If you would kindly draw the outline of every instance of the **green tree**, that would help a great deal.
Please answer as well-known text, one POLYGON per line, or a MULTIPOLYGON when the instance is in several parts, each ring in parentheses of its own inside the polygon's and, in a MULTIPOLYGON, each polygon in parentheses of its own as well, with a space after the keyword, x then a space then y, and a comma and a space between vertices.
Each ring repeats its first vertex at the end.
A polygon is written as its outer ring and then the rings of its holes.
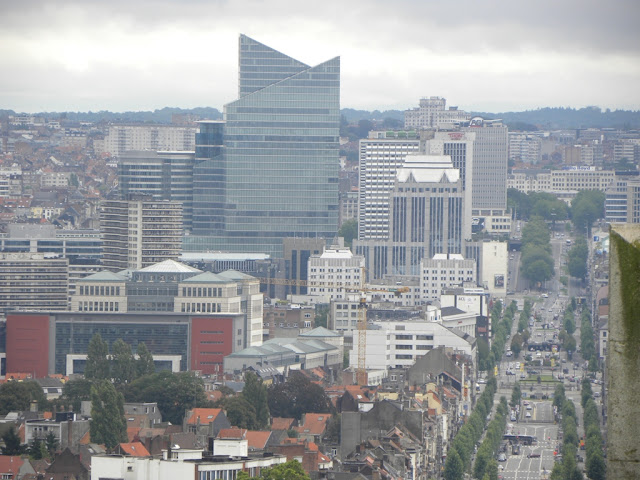
POLYGON ((32 460, 39 460, 48 457, 48 452, 44 443, 39 437, 34 437, 27 447, 27 452, 29 456, 32 460))
POLYGON ((462 480, 464 473, 463 463, 458 453, 455 448, 451 448, 448 453, 445 463, 444 475, 443 476, 445 480, 462 480))
POLYGON ((110 362, 108 356, 108 347, 107 343, 103 341, 100 334, 96 333, 91 339, 88 346, 87 357, 84 374, 85 378, 92 380, 97 380, 110 379, 110 362))
POLYGON ((540 284, 552 278, 554 273, 553 268, 549 267, 548 263, 542 260, 536 260, 528 265, 523 269, 522 274, 532 282, 536 284, 540 284))
POLYGON ((578 192, 571 204, 571 212, 572 222, 576 230, 580 232, 586 232, 590 234, 592 224, 596 219, 604 217, 604 210, 605 194, 597 190, 585 190, 578 192))
POLYGON ((117 339, 112 346, 112 358, 111 375, 116 386, 117 385, 124 385, 129 383, 136 377, 136 366, 134 357, 130 345, 126 343, 121 339, 117 339))
POLYGON ((325 304, 321 304, 316 306, 315 317, 315 327, 323 327, 327 328, 328 321, 328 317, 330 310, 330 306, 325 304))
POLYGON ((595 453, 588 457, 587 462, 587 474, 590 480, 606 480, 606 464, 603 457, 602 453, 600 451, 596 451, 595 453))
POLYGON ((136 369, 137 377, 148 375, 155 373, 155 366, 152 354, 150 352, 144 342, 140 342, 137 346, 137 352, 138 358, 136 362, 136 369))
POLYGON ((90 431, 90 438, 93 443, 104 444, 109 451, 115 448, 119 443, 127 441, 127 428, 126 419, 124 415, 124 399, 121 393, 117 392, 113 384, 107 380, 99 380, 92 387, 91 395, 92 399, 92 403, 90 431))
POLYGON ((18 411, 29 410, 32 401, 38 402, 39 408, 46 408, 48 403, 42 389, 38 383, 34 381, 25 381, 21 382, 13 381, 8 381, 0 385, 0 415, 5 415, 12 411, 18 411))
POLYGON ((227 417, 232 426, 243 428, 250 430, 258 430, 262 428, 258 423, 254 406, 242 395, 231 397, 226 397, 215 403, 216 407, 221 408, 225 411, 227 417))
POLYGON ((523 245, 529 244, 548 245, 550 241, 550 231, 544 220, 540 217, 533 217, 525 226, 522 230, 522 241, 523 245))
POLYGON ((70 380, 65 383, 63 387, 63 392, 59 403, 60 403, 64 406, 70 405, 73 411, 79 412, 81 408, 81 401, 91 401, 91 388, 92 382, 89 380, 80 378, 78 379, 70 380))
POLYGON ((358 224, 356 219, 351 219, 344 222, 340 228, 338 232, 338 236, 344 238, 344 242, 347 247, 351 248, 353 239, 357 237, 358 231, 358 224))
POLYGON ((304 413, 327 413, 331 411, 331 404, 327 396, 322 387, 310 381, 307 377, 302 374, 297 372, 293 372, 285 383, 281 384, 271 385, 268 389, 268 404, 271 414, 275 417, 293 417, 299 420, 304 413))
POLYGON ((203 380, 192 372, 185 372, 173 373, 165 370, 138 378, 129 384, 125 390, 125 397, 128 402, 157 402, 163 417, 163 421, 168 421, 175 425, 181 425, 186 410, 196 407, 202 407, 210 405, 206 397, 203 380))
POLYGON ((45 438, 45 445, 48 452, 49 457, 50 457, 54 456, 56 451, 58 447, 58 441, 55 435, 52 431, 49 431, 45 438))
POLYGON ((245 384, 243 388, 242 394, 249 404, 253 406, 255 410, 255 414, 257 422, 257 429, 264 429, 268 427, 269 423, 269 412, 267 388, 254 372, 247 372, 245 375, 245 384))
POLYGON ((24 449, 21 443, 21 440, 14 427, 12 425, 1 437, 4 445, 1 449, 2 451, 2 455, 13 456, 20 455, 23 453, 24 449))
POLYGON ((268 468, 262 470, 259 477, 264 480, 310 480, 310 478, 303 469, 301 464, 296 460, 290 460, 290 461, 268 468))

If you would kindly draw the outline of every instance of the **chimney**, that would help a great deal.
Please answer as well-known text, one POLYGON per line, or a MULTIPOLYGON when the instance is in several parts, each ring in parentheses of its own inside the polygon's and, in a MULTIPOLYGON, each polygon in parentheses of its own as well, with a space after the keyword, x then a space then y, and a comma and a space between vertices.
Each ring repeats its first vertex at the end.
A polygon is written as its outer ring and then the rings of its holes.
POLYGON ((36 400, 32 400, 30 406, 30 412, 37 413, 38 411, 38 403, 36 400))

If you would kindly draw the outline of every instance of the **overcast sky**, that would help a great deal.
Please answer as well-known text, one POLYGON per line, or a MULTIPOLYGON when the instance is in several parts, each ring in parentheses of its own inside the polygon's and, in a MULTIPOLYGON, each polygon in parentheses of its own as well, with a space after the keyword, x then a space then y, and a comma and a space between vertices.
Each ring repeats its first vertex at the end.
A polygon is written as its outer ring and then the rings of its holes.
POLYGON ((150 110, 167 106, 186 108, 209 106, 219 108, 237 97, 238 35, 242 33, 312 66, 340 55, 342 79, 341 106, 362 109, 404 109, 417 106, 420 96, 441 96, 464 110, 502 112, 553 106, 640 109, 640 1, 636 0, 394 0, 307 0, 54 0, 0 0, 0 108, 29 112, 47 111, 150 110))

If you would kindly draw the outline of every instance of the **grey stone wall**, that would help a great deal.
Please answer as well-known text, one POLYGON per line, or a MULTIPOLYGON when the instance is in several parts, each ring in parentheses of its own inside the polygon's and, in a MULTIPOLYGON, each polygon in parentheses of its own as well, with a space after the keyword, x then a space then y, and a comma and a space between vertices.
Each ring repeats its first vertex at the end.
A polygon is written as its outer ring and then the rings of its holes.
POLYGON ((607 373, 608 402, 607 407, 608 416, 607 449, 607 479, 640 479, 640 274, 640 224, 614 224, 611 229, 610 285, 609 294, 609 333, 607 373))

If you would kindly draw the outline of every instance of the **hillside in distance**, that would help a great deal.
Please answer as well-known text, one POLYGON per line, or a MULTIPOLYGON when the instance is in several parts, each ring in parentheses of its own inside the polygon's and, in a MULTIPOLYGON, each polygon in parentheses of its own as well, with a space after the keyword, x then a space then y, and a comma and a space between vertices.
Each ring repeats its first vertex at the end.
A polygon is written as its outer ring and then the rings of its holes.
MULTIPOLYGON (((627 130, 640 129, 640 111, 624 110, 603 110, 598 107, 587 107, 578 109, 561 107, 546 107, 540 109, 517 112, 470 112, 474 115, 489 119, 502 119, 513 130, 543 130, 587 128, 613 128, 627 130)), ((151 111, 138 111, 116 112, 105 111, 91 112, 42 112, 28 114, 52 120, 58 119, 70 122, 115 123, 136 123, 171 124, 173 114, 191 114, 203 119, 217 120, 223 117, 222 112, 216 108, 204 107, 185 109, 174 107, 165 107, 151 111)), ((404 111, 398 110, 372 111, 343 108, 341 112, 343 123, 354 124, 364 120, 374 123, 385 128, 397 128, 402 126, 404 119, 404 111)), ((20 115, 20 112, 0 109, 0 119, 12 115, 20 115)))

